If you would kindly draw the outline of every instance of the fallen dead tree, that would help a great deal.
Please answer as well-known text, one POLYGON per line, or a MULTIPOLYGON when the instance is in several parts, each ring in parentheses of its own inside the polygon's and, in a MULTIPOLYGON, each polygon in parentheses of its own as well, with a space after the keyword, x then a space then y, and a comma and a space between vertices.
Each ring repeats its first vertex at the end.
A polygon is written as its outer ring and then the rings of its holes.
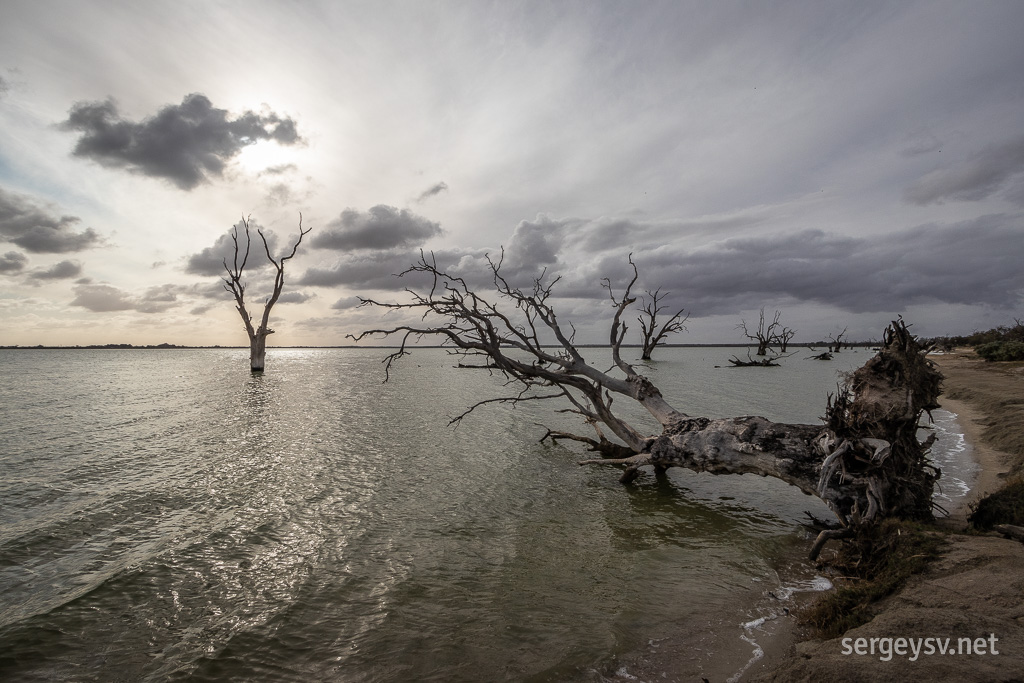
POLYGON ((859 527, 890 516, 918 519, 931 518, 933 486, 940 473, 925 457, 932 438, 922 443, 916 436, 921 413, 936 407, 941 375, 900 318, 885 330, 881 351, 849 376, 844 386, 827 402, 824 425, 784 424, 753 416, 714 419, 686 414, 669 403, 655 385, 621 357, 620 349, 627 330, 621 316, 636 299, 631 293, 638 276, 636 271, 620 297, 606 283, 613 305, 609 336, 613 365, 605 372, 588 363, 574 342, 574 329, 563 327, 549 301, 558 279, 536 279, 527 290, 511 285, 501 273, 501 261, 489 261, 495 291, 487 297, 471 288, 463 278, 438 268, 432 256, 421 255, 421 260, 400 276, 426 276, 428 286, 408 289, 409 301, 388 303, 363 298, 362 305, 418 313, 420 323, 369 330, 353 337, 356 341, 375 335, 400 338, 400 347, 385 358, 385 382, 395 361, 409 353, 409 340, 440 337, 445 345, 468 357, 478 356, 504 374, 516 392, 476 403, 451 421, 456 423, 484 404, 557 400, 595 430, 596 437, 549 430, 543 439, 578 441, 604 457, 582 460, 580 465, 610 465, 622 468, 621 482, 632 482, 646 466, 660 472, 673 466, 715 474, 755 474, 777 478, 823 500, 836 516, 840 527, 822 533, 811 552, 815 557, 827 540, 851 534, 859 527), (623 397, 641 404, 661 427, 653 434, 628 423, 612 411, 613 397, 623 397))
POLYGON ((782 367, 777 361, 777 357, 763 358, 759 360, 755 360, 748 357, 748 360, 744 361, 735 356, 727 360, 735 367, 782 367))

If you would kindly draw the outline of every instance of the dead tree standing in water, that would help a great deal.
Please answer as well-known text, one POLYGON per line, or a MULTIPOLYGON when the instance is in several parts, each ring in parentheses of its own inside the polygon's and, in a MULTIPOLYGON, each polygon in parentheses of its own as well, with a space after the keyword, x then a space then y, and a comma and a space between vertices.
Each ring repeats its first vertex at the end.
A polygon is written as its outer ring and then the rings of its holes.
POLYGON ((642 313, 637 319, 641 327, 642 339, 642 360, 650 360, 654 350, 667 335, 684 331, 686 330, 685 323, 690 315, 684 315, 684 309, 681 309, 663 323, 659 329, 658 324, 658 316, 664 309, 661 302, 667 294, 662 294, 660 289, 653 291, 647 290, 647 297, 641 297, 642 313))
POLYGON ((847 328, 844 328, 841 332, 836 335, 830 335, 829 351, 833 353, 839 353, 841 349, 843 336, 847 333, 847 328))
POLYGON ((788 349, 788 344, 796 334, 796 330, 793 330, 787 327, 783 327, 781 332, 779 333, 778 338, 781 354, 786 354, 788 349))
MULTIPOLYGON (((630 295, 635 276, 619 299, 611 292, 615 306, 609 334, 613 365, 605 372, 588 363, 556 316, 549 300, 557 280, 536 279, 530 289, 515 288, 500 273, 501 262, 489 261, 497 297, 492 301, 469 287, 465 280, 438 268, 435 260, 422 255, 419 262, 400 275, 426 275, 431 286, 408 290, 411 299, 404 303, 385 303, 363 298, 363 305, 416 312, 420 323, 366 331, 352 337, 357 341, 371 335, 400 336, 400 347, 385 358, 385 382, 395 361, 408 354, 408 340, 434 336, 466 356, 479 356, 497 367, 519 391, 478 402, 451 421, 457 423, 482 404, 561 400, 597 432, 597 438, 549 430, 543 438, 581 441, 605 457, 581 461, 581 465, 610 465, 624 467, 620 481, 631 482, 646 465, 660 471, 673 466, 716 474, 752 473, 777 478, 823 500, 838 518, 844 534, 888 516, 924 519, 931 517, 933 485, 939 473, 925 458, 931 439, 923 443, 916 438, 921 411, 936 408, 941 376, 901 319, 886 329, 882 350, 848 378, 845 388, 827 404, 825 425, 778 424, 761 417, 710 418, 690 416, 671 405, 651 381, 622 359, 620 351, 625 334, 621 315, 634 300, 630 295), (613 394, 639 403, 661 427, 651 433, 626 421, 612 411, 613 394), (606 430, 622 442, 618 444, 604 435, 606 430)), ((824 541, 839 534, 825 531, 811 552, 816 555, 824 541)))
POLYGON ((759 322, 756 332, 751 333, 745 321, 741 319, 741 323, 736 327, 741 330, 748 339, 757 342, 756 356, 766 356, 770 347, 778 343, 779 339, 777 331, 781 324, 780 322, 781 312, 776 311, 772 322, 766 326, 764 307, 760 309, 759 322))
POLYGON ((246 285, 242 280, 245 267, 249 257, 251 241, 250 236, 249 220, 244 216, 241 221, 245 231, 245 247, 240 259, 240 248, 238 236, 238 225, 234 226, 231 235, 234 247, 233 260, 230 266, 225 257, 223 264, 228 276, 224 278, 224 289, 233 295, 237 309, 243 321, 250 343, 250 366, 252 372, 263 372, 265 364, 266 337, 274 332, 268 325, 271 311, 281 295, 284 284, 284 274, 285 262, 294 257, 304 235, 309 233, 311 228, 302 230, 302 219, 300 213, 299 224, 299 235, 289 254, 276 259, 271 254, 267 239, 259 227, 257 231, 262 240, 266 256, 276 271, 272 295, 266 299, 262 316, 258 327, 253 327, 252 316, 248 313, 244 297, 246 285))

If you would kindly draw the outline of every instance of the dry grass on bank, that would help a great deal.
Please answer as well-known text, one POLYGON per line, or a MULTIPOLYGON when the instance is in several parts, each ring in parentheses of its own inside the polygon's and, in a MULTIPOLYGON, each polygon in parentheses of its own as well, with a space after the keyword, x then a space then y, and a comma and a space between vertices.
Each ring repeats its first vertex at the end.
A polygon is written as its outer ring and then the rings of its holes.
POLYGON ((842 574, 834 579, 836 589, 824 595, 800 615, 801 623, 812 627, 820 638, 833 638, 870 620, 874 614, 872 605, 895 592, 913 575, 920 572, 939 555, 946 543, 944 535, 922 524, 889 518, 855 539, 843 544, 838 554, 829 564, 831 569, 842 574))

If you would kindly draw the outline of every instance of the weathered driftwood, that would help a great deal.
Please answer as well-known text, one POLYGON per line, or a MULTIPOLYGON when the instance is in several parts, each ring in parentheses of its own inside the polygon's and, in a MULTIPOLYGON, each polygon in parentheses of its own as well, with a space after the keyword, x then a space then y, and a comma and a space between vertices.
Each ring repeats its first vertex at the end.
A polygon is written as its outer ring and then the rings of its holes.
MULTIPOLYGON (((408 340, 426 335, 436 337, 465 354, 483 356, 521 389, 514 395, 480 401, 452 420, 454 424, 483 403, 561 400, 597 432, 597 439, 549 430, 543 439, 579 441, 606 457, 584 460, 579 464, 622 466, 622 482, 632 481, 645 466, 658 470, 675 467, 716 474, 755 474, 777 478, 823 500, 847 531, 889 515, 923 519, 931 517, 933 484, 940 473, 925 458, 931 438, 922 444, 916 436, 921 412, 937 407, 941 376, 901 319, 886 328, 881 351, 851 375, 835 397, 829 397, 824 425, 786 424, 751 416, 718 419, 690 416, 671 405, 651 381, 622 359, 620 350, 626 331, 621 315, 635 300, 630 294, 638 272, 618 298, 607 284, 614 307, 609 340, 614 365, 605 372, 588 363, 559 322, 548 300, 558 279, 548 282, 538 279, 525 291, 510 284, 500 272, 501 261, 490 262, 494 285, 503 308, 471 289, 463 279, 439 269, 432 257, 421 256, 421 260, 402 275, 428 275, 427 291, 410 290, 411 300, 405 303, 382 303, 364 298, 363 304, 418 312, 422 324, 366 331, 354 337, 357 341, 369 335, 401 336, 400 348, 385 358, 385 381, 394 361, 408 353, 408 340), (661 427, 656 433, 644 432, 612 412, 612 396, 625 397, 642 405, 661 427), (604 436, 608 430, 621 444, 604 436)), ((815 545, 815 554, 828 538, 815 545)))

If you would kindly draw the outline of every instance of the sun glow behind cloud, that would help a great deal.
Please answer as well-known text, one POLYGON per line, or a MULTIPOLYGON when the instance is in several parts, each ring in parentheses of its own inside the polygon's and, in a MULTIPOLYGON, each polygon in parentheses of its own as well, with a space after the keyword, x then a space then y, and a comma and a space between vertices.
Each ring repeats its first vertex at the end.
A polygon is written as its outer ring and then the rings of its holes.
POLYGON ((272 141, 261 141, 247 146, 233 159, 239 168, 251 175, 258 175, 267 173, 276 174, 295 165, 299 157, 295 149, 282 146, 272 141))

